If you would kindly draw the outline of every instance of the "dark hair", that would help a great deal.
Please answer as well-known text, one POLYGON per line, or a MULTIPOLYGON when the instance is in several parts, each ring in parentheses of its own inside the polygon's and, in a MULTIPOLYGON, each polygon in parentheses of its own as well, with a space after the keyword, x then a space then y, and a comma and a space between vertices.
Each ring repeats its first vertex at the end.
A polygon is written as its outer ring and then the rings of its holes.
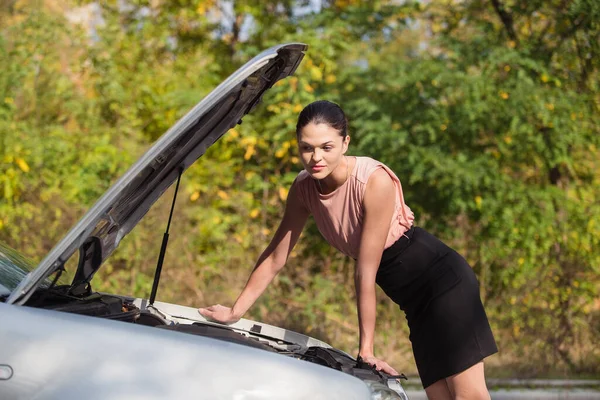
POLYGON ((303 128, 310 123, 319 124, 325 124, 339 131, 341 135, 344 139, 347 135, 347 128, 348 122, 345 113, 338 104, 325 100, 320 100, 309 104, 303 109, 299 115, 296 127, 296 135, 298 136, 303 128))

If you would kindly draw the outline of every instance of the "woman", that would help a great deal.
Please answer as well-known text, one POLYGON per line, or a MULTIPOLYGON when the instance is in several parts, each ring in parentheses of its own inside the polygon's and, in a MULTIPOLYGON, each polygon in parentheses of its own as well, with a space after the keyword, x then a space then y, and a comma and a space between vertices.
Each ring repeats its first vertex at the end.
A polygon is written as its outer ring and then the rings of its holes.
POLYGON ((318 101, 309 105, 300 113, 296 129, 299 151, 304 168, 291 186, 283 218, 272 240, 260 257, 244 288, 232 308, 216 305, 198 310, 202 315, 223 323, 232 323, 240 319, 263 292, 274 277, 283 267, 308 218, 312 214, 321 233, 330 244, 355 260, 355 283, 360 334, 358 355, 363 361, 388 374, 397 375, 396 371, 373 353, 376 312, 376 282, 405 313, 410 329, 410 339, 422 383, 430 399, 489 399, 484 377, 483 358, 496 352, 497 348, 479 296, 478 282, 470 267, 460 255, 424 230, 413 226, 414 215, 405 203, 400 181, 386 165, 367 157, 345 157, 350 142, 345 114, 339 106, 327 101, 318 101))

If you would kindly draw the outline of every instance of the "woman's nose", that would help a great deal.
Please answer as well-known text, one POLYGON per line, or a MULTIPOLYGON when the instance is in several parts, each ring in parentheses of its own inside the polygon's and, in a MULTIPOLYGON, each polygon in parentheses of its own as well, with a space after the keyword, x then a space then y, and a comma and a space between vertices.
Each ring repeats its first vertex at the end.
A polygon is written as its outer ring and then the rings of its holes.
POLYGON ((314 149, 313 154, 313 160, 318 162, 319 161, 320 161, 322 157, 322 153, 320 149, 314 149))

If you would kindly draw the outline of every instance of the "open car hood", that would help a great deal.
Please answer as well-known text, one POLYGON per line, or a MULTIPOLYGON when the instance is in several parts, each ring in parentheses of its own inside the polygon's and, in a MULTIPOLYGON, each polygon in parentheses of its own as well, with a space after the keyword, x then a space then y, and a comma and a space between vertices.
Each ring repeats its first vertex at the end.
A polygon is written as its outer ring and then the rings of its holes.
POLYGON ((173 126, 110 188, 38 265, 36 269, 29 273, 7 299, 7 303, 24 304, 42 281, 51 274, 62 267, 76 250, 80 249, 79 266, 75 279, 82 283, 89 282, 103 261, 116 249, 120 242, 136 225, 160 196, 171 186, 178 176, 203 155, 212 144, 250 112, 261 99, 262 95, 279 80, 293 74, 303 57, 307 46, 299 43, 274 46, 256 56, 225 80, 173 126))

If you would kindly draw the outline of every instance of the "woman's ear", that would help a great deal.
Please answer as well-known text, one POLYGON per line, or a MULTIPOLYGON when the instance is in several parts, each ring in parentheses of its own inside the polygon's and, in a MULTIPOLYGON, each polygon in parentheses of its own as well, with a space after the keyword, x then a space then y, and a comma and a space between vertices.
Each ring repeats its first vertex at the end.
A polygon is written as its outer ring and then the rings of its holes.
POLYGON ((343 149, 342 154, 345 154, 347 152, 349 145, 350 141, 350 137, 351 136, 347 135, 346 136, 343 140, 343 149))

